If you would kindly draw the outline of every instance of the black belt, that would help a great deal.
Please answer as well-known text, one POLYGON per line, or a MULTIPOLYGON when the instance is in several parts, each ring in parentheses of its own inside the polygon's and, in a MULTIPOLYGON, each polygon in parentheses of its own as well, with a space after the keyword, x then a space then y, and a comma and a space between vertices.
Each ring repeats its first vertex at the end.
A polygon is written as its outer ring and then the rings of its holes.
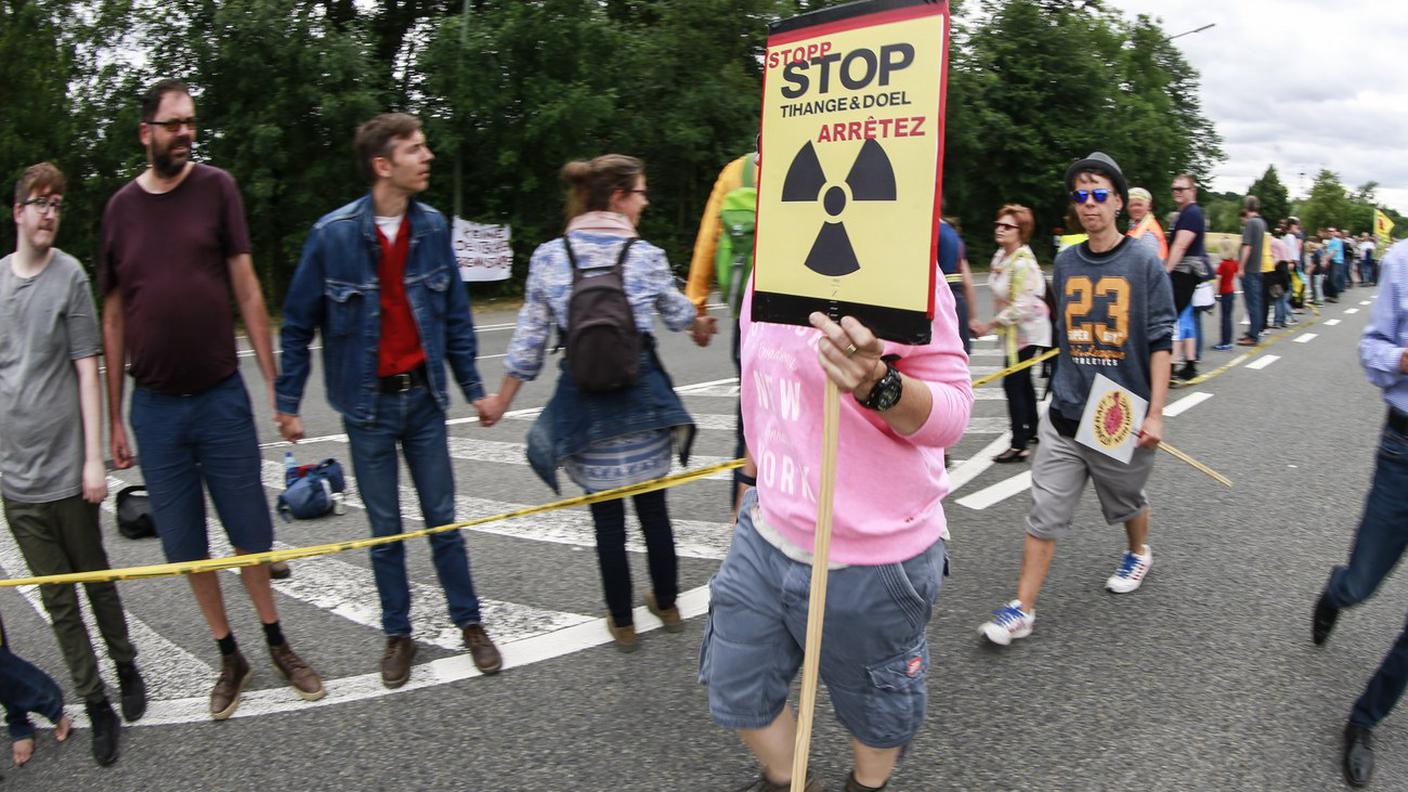
POLYGON ((1390 406, 1388 413, 1387 422, 1388 426, 1398 433, 1408 435, 1408 414, 1390 406))
POLYGON ((390 394, 403 393, 417 387, 424 387, 428 384, 426 369, 424 364, 411 371, 378 378, 378 390, 384 394, 390 394))

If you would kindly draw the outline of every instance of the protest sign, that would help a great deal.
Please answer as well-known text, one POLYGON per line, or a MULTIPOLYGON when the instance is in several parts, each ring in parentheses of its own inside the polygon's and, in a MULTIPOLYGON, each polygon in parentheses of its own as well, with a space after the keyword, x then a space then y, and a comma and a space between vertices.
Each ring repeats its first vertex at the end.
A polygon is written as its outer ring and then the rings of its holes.
POLYGON ((753 320, 804 325, 811 311, 856 317, 882 338, 909 344, 928 344, 933 313, 944 130, 944 101, 949 20, 947 3, 910 0, 877 0, 826 9, 780 22, 771 27, 765 61, 753 320))
POLYGON ((453 224, 452 243, 462 282, 484 282, 505 280, 510 277, 513 257, 509 243, 511 230, 509 226, 494 225, 475 223, 456 217, 453 224))
POLYGON ((1097 374, 1091 388, 1075 439, 1082 444, 1128 464, 1133 455, 1149 403, 1102 375, 1097 374))

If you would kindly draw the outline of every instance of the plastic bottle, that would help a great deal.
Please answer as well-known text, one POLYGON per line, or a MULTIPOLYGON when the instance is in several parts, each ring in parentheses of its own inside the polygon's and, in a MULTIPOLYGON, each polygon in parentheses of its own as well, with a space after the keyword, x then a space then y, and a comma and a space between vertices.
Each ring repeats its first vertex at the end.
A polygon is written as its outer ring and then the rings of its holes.
POLYGON ((294 454, 291 450, 287 450, 284 455, 284 466, 287 484, 290 475, 296 470, 297 466, 294 454))

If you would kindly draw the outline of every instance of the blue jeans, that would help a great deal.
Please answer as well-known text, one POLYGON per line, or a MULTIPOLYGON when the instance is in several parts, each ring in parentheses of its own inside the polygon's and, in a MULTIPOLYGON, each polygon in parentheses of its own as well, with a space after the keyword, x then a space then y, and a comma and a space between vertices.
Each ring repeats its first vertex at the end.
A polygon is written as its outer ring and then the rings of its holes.
MULTIPOLYGON (((1333 569, 1325 594, 1329 604, 1338 608, 1353 606, 1369 598, 1398 562, 1408 544, 1408 500, 1401 494, 1408 489, 1408 437, 1386 426, 1381 437, 1373 480, 1356 536, 1348 565, 1333 569)), ((1401 633, 1352 710, 1350 722, 1372 729, 1393 709, 1408 684, 1408 627, 1401 633)))
MULTIPOLYGON (((35 729, 28 716, 31 712, 39 714, 57 725, 63 714, 63 701, 61 689, 54 680, 42 671, 12 652, 5 638, 0 637, 0 704, 5 709, 8 732, 13 741, 27 739, 34 737, 35 729)), ((0 628, 1 637, 4 629, 0 628)))
POLYGON ((1289 302, 1290 298, 1289 291, 1285 291, 1280 297, 1274 299, 1274 323, 1280 325, 1286 325, 1287 321, 1291 314, 1289 302))
POLYGON ((1235 305, 1235 292, 1229 292, 1220 295, 1221 309, 1221 335, 1220 346, 1229 346, 1233 341, 1233 336, 1235 305))
MULTIPOLYGON (((455 521, 454 482, 450 461, 444 415, 432 393, 422 386, 398 394, 378 394, 372 422, 344 421, 360 494, 367 511, 373 537, 402 533, 398 479, 397 447, 399 443, 414 484, 426 527, 448 524, 455 521)), ((433 561, 454 624, 463 627, 481 622, 480 607, 473 585, 463 536, 458 530, 429 536, 433 561)), ((404 543, 398 542, 371 548, 370 554, 382 610, 382 629, 389 636, 409 636, 412 631, 409 617, 411 596, 404 558, 404 543)))
POLYGON ((1262 304, 1262 277, 1260 272, 1247 272, 1241 278, 1243 288, 1244 302, 1250 325, 1247 336, 1253 340, 1257 340, 1264 329, 1266 314, 1266 306, 1262 304))
POLYGON ((148 491, 155 525, 168 562, 190 561, 209 557, 204 484, 232 545, 242 552, 264 552, 272 548, 273 526, 261 478, 261 457, 249 399, 239 372, 203 392, 187 395, 169 395, 138 387, 133 391, 130 420, 138 447, 142 472, 148 491))

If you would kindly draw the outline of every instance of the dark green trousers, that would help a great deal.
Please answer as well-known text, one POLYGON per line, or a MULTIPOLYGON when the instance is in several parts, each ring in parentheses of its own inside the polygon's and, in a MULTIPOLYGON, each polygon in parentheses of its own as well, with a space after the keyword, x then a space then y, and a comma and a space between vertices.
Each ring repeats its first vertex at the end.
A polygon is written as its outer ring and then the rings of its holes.
MULTIPOLYGON (((109 569, 109 563, 102 543, 97 506, 76 496, 48 503, 23 503, 3 498, 4 516, 32 574, 38 576, 109 569)), ((78 695, 89 703, 105 698, 105 689, 98 670, 98 662, 81 614, 76 585, 50 585, 40 586, 41 597, 63 655, 69 667, 78 695)), ((130 662, 136 658, 136 650, 129 639, 124 611, 114 582, 83 583, 98 628, 107 646, 109 657, 115 662, 130 662)))

